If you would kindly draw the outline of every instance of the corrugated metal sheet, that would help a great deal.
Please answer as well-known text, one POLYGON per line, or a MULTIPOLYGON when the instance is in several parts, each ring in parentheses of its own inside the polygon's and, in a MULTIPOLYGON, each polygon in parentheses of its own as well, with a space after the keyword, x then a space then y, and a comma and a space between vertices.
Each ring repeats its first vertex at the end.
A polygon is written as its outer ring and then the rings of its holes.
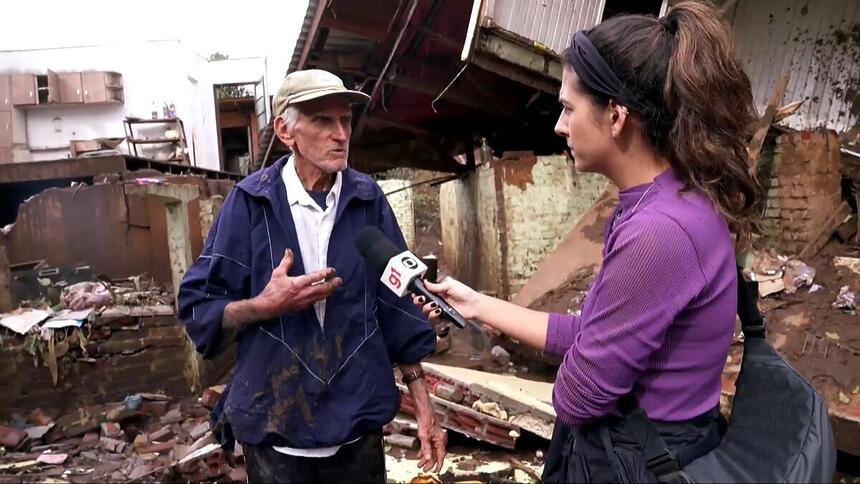
MULTIPOLYGON (((313 22, 319 8, 325 8, 321 5, 320 0, 309 0, 308 5, 299 36, 296 41, 292 58, 289 66, 288 71, 285 75, 298 69, 298 65, 305 45, 312 34, 311 30, 313 26, 313 22)), ((325 5, 327 2, 323 2, 325 5)))
POLYGON ((589 28, 599 23, 604 9, 605 0, 486 0, 495 2, 491 9, 492 21, 495 26, 530 40, 539 42, 557 53, 562 52, 569 44, 572 34, 578 30, 589 28))
POLYGON ((782 123, 794 129, 810 129, 823 126, 842 132, 854 126, 860 116, 860 18, 860 0, 739 0, 732 21, 740 55, 750 77, 756 102, 762 113, 777 80, 790 70, 790 80, 782 104, 802 99, 806 102, 798 112, 782 123))

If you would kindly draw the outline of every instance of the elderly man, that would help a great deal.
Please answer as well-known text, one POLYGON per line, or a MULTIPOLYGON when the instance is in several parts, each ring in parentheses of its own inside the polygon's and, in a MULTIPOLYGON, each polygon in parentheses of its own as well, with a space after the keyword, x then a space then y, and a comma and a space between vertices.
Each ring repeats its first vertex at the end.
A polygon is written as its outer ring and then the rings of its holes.
POLYGON ((436 337, 428 321, 405 299, 398 299, 379 283, 380 275, 367 265, 353 245, 354 234, 367 225, 376 226, 404 250, 406 245, 393 213, 377 183, 347 166, 351 126, 351 104, 369 101, 367 94, 346 89, 338 77, 316 69, 288 74, 273 101, 275 133, 294 153, 241 181, 226 199, 200 256, 183 279, 179 293, 179 316, 200 353, 212 358, 235 340, 238 355, 232 378, 213 415, 223 443, 242 442, 250 482, 385 482, 382 428, 399 410, 399 393, 394 383, 392 365, 397 364, 415 401, 421 447, 419 467, 440 470, 445 453, 445 437, 433 413, 419 361, 433 353, 436 337))

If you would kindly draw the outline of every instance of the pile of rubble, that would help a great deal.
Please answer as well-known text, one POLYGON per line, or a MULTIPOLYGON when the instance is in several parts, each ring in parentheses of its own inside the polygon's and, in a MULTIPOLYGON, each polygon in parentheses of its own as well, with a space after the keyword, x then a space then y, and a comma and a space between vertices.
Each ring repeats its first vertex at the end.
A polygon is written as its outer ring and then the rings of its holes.
MULTIPOLYGON (((750 279, 757 282, 760 297, 764 298, 775 294, 784 293, 788 295, 794 294, 803 287, 808 287, 808 293, 814 293, 822 289, 822 285, 814 283, 816 272, 814 268, 797 259, 790 259, 770 249, 750 255, 749 264, 745 271, 750 279)), ((856 310, 856 295, 851 285, 841 285, 831 307, 849 312, 856 310)), ((828 270, 834 270, 841 267, 860 274, 860 257, 834 256, 830 262, 828 270)))
POLYGON ((212 435, 208 418, 210 408, 216 403, 223 386, 206 389, 201 398, 176 401, 165 395, 144 393, 128 396, 124 401, 82 408, 75 412, 54 418, 35 408, 28 416, 14 415, 11 421, 0 427, 0 445, 4 450, 0 455, 0 474, 15 475, 23 481, 60 482, 195 482, 217 479, 221 482, 246 482, 244 470, 236 463, 243 458, 240 445, 232 455, 225 454, 212 435))

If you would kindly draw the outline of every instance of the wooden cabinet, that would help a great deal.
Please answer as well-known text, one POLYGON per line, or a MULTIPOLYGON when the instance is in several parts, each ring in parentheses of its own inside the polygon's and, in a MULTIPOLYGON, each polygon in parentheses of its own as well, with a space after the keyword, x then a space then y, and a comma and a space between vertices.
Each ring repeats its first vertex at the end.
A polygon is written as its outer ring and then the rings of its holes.
POLYGON ((12 113, 8 111, 6 112, 0 112, 0 148, 11 148, 13 143, 12 120, 12 113))
POLYGON ((124 102, 123 83, 122 75, 116 72, 106 71, 57 72, 48 69, 46 74, 16 74, 0 75, 0 112, 9 111, 14 106, 25 108, 36 106, 71 104, 120 104, 124 102))
POLYGON ((31 105, 37 103, 36 76, 32 74, 12 74, 10 77, 11 96, 13 105, 31 105))
POLYGON ((82 73, 77 72, 58 73, 59 94, 59 98, 58 102, 63 103, 84 103, 82 79, 82 73))
POLYGON ((123 84, 121 74, 114 72, 92 71, 87 71, 82 73, 83 95, 83 102, 88 103, 123 102, 123 84))

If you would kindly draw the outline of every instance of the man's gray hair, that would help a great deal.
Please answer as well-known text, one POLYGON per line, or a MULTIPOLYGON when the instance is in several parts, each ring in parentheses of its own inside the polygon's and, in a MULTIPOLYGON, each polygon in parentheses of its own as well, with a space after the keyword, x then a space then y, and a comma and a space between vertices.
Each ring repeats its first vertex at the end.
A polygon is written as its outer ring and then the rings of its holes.
POLYGON ((282 116, 284 120, 285 126, 288 132, 293 130, 298 120, 299 116, 299 109, 295 106, 287 106, 282 116))

